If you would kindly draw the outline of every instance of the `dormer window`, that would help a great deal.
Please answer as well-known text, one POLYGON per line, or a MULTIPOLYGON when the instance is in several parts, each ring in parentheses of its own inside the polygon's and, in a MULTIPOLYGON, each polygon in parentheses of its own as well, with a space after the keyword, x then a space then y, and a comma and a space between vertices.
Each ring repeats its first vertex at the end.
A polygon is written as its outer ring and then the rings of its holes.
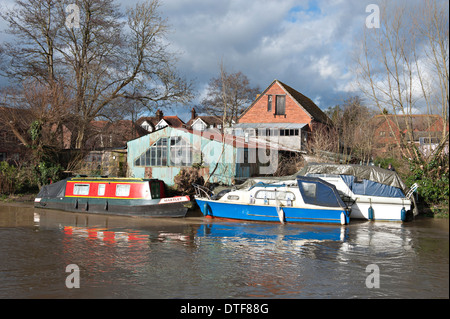
POLYGON ((165 120, 161 120, 155 127, 156 130, 158 130, 168 126, 168 124, 165 120))
POLYGON ((141 125, 142 128, 150 132, 152 131, 152 128, 150 124, 146 121, 144 121, 141 125))

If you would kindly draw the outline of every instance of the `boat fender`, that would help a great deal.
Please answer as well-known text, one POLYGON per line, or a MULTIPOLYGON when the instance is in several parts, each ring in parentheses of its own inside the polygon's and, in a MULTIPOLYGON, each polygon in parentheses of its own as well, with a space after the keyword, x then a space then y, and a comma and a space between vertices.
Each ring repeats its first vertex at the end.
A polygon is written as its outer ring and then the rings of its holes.
POLYGON ((341 212, 340 219, 341 225, 346 225, 347 223, 347 217, 345 213, 343 212, 341 212))
POLYGON ((105 202, 104 210, 108 210, 108 201, 105 202))
POLYGON ((209 206, 207 202, 205 202, 204 205, 204 215, 207 216, 209 215, 209 206))
POLYGON ((404 223, 406 220, 406 210, 404 206, 401 210, 401 219, 404 223))
POLYGON ((374 211, 371 205, 368 210, 368 218, 369 220, 373 220, 374 218, 374 211))

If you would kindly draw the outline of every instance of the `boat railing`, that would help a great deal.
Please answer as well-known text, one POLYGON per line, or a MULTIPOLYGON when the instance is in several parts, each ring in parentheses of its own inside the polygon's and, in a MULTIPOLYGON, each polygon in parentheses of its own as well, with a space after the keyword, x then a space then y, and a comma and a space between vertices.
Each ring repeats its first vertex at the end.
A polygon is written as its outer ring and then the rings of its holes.
POLYGON ((206 197, 209 199, 211 199, 211 196, 215 194, 211 191, 211 190, 204 186, 196 184, 192 184, 195 190, 196 196, 201 197, 206 197))
POLYGON ((414 183, 410 188, 410 189, 406 195, 406 198, 410 198, 414 192, 418 189, 419 185, 416 183, 414 183))

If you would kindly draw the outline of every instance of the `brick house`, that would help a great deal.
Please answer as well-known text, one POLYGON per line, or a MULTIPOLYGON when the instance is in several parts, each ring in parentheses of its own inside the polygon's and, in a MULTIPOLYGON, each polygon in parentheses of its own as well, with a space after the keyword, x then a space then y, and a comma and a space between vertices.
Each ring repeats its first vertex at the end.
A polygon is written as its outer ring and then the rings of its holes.
POLYGON ((278 80, 274 80, 238 118, 238 124, 234 125, 233 133, 237 135, 245 134, 244 136, 252 137, 271 136, 271 140, 275 137, 280 146, 286 147, 296 151, 304 151, 307 143, 309 134, 319 125, 331 125, 332 122, 326 114, 310 99, 296 90, 278 80))
MULTIPOLYGON (((390 156, 394 157, 399 156, 397 145, 397 141, 403 141, 407 143, 414 143, 422 153, 427 156, 438 146, 442 138, 442 133, 444 129, 444 122, 441 116, 437 115, 428 115, 424 114, 416 115, 385 115, 379 114, 372 119, 375 126, 374 135, 374 155, 383 156, 390 156), (413 130, 413 140, 407 135, 407 122, 413 130)), ((448 144, 445 150, 448 154, 448 144)), ((448 132, 448 123, 446 129, 448 132)))

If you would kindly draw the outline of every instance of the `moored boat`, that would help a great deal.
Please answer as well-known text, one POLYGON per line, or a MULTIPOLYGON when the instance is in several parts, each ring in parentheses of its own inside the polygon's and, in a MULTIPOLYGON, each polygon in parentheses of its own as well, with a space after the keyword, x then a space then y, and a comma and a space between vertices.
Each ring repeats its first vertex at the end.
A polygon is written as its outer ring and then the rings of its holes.
POLYGON ((34 204, 36 208, 56 209, 73 212, 82 212, 131 216, 142 217, 183 217, 186 215, 190 202, 189 196, 166 197, 165 186, 163 181, 152 179, 128 178, 82 177, 73 177, 49 185, 43 186, 36 198, 34 204))
POLYGON ((408 189, 397 174, 396 172, 384 169, 374 166, 326 164, 310 164, 298 173, 307 176, 317 177, 335 186, 344 202, 351 206, 351 219, 361 219, 383 221, 407 221, 413 219, 419 212, 415 209, 413 192, 417 188, 408 189))
POLYGON ((318 178, 298 176, 293 180, 288 180, 272 183, 258 182, 239 189, 233 189, 224 190, 216 194, 201 186, 195 184, 196 192, 195 199, 202 212, 206 216, 230 219, 288 223, 325 223, 348 224, 350 213, 334 186, 318 178))

